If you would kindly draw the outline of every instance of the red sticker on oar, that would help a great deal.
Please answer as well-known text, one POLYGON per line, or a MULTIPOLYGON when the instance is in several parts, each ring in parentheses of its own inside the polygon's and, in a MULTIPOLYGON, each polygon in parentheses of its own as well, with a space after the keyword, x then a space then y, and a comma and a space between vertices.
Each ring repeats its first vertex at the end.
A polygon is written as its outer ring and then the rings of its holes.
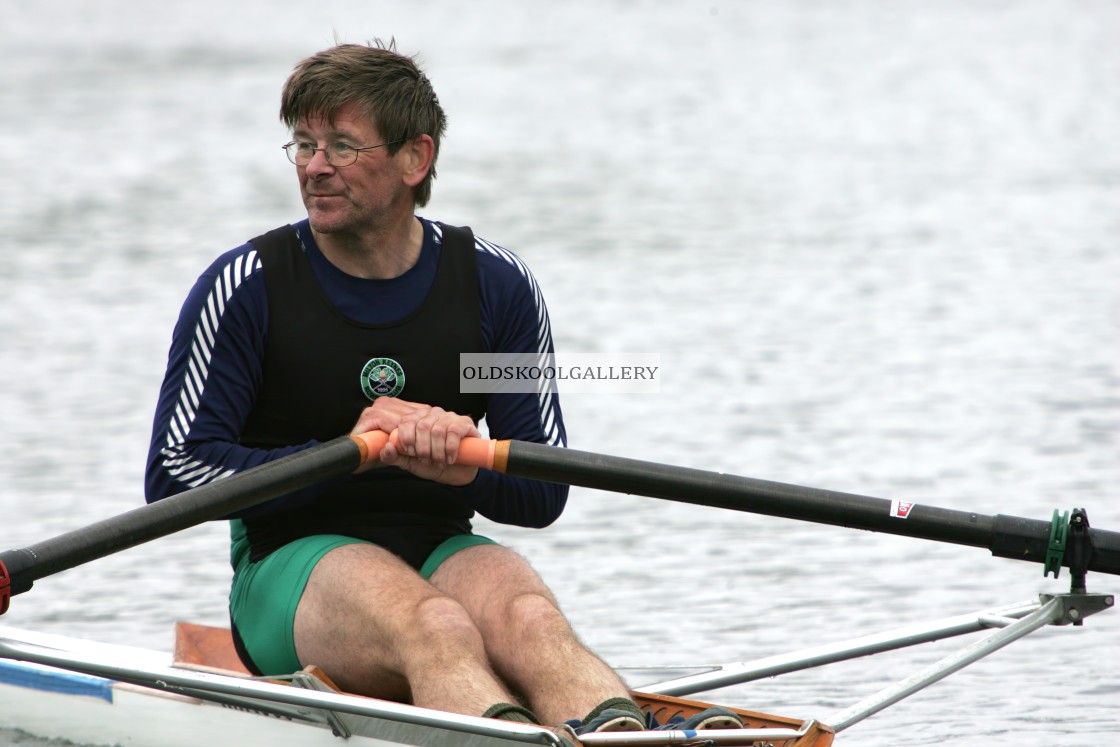
POLYGON ((898 518, 907 518, 910 511, 914 504, 913 502, 908 502, 896 500, 891 500, 890 516, 898 518))

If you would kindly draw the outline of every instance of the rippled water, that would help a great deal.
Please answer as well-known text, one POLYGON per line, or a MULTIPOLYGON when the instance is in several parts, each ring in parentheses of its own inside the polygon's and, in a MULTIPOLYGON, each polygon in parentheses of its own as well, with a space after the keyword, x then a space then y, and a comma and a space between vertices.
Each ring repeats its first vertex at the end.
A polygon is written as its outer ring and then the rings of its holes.
MULTIPOLYGON (((8 243, 0 267, 0 501, 7 548, 33 542, 140 504, 144 454, 171 327, 187 289, 212 256, 300 213, 276 112, 279 86, 295 60, 332 42, 395 35, 404 52, 420 51, 452 121, 429 216, 465 224, 528 259, 548 298, 558 347, 577 352, 660 352, 665 370, 661 395, 575 395, 564 400, 572 447, 992 514, 1048 519, 1053 508, 1087 507, 1094 527, 1119 529, 1120 253, 1120 46, 1120 7, 1110 2, 897 2, 607 3, 198 3, 147 7, 115 0, 13 5, 0 35, 0 130, 8 139, 0 172, 0 226, 8 243)), ((616 665, 734 662, 1067 589, 1067 577, 1043 580, 1041 567, 988 557, 985 551, 577 489, 561 522, 543 533, 479 523, 529 556, 551 582, 584 638, 616 665)), ((1107 611, 1078 629, 1047 629, 850 730, 840 744, 1097 745, 1120 728, 1120 617, 1107 611)), ((223 624, 228 573, 224 526, 204 526, 42 581, 14 602, 4 624, 167 648, 173 619, 223 624)), ((951 650, 960 641, 715 692, 717 700, 792 715, 823 717, 951 650)), ((1116 578, 1095 575, 1090 590, 1117 591, 1116 578)))

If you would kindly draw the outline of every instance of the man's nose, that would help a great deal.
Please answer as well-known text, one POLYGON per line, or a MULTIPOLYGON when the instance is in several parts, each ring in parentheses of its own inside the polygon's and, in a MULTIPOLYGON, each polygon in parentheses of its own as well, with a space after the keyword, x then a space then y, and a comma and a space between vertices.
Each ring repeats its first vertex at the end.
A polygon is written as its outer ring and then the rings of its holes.
POLYGON ((305 168, 308 176, 313 177, 333 172, 335 168, 328 160, 325 150, 318 149, 313 152, 312 157, 305 168))

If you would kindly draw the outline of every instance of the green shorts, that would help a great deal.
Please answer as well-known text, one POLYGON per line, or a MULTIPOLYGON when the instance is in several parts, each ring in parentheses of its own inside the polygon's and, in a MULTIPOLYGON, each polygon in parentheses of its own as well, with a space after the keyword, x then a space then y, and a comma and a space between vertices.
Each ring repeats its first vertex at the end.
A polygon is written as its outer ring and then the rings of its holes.
MULTIPOLYGON (((249 545, 243 523, 235 519, 231 523, 231 562, 235 570, 230 595, 230 614, 244 647, 263 674, 284 674, 298 671, 302 666, 297 657, 293 632, 296 609, 313 568, 324 555, 337 547, 355 543, 372 544, 367 541, 340 535, 317 535, 293 541, 255 563, 249 561, 249 545)), ((497 543, 482 535, 462 534, 450 538, 436 547, 428 557, 419 572, 424 579, 429 579, 442 562, 460 550, 477 545, 497 543)))

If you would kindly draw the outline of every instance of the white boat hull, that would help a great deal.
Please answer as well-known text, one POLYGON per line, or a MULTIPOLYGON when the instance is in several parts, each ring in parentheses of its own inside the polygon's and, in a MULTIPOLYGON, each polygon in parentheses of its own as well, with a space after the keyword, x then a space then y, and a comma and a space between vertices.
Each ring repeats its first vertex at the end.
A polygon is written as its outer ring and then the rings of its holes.
MULTIPOLYGON (((63 739, 84 745, 160 745, 164 747, 187 747, 262 744, 297 747, 337 746, 342 742, 321 724, 303 724, 281 716, 267 716, 262 713, 220 706, 192 697, 162 693, 156 690, 31 664, 0 662, 0 726, 17 729, 42 738, 63 739)), ((372 740, 369 744, 390 744, 372 740)))
POLYGON ((163 747, 243 747, 248 744, 308 747, 352 745, 383 747, 422 745, 429 747, 504 747, 527 744, 559 745, 556 735, 544 728, 463 716, 336 693, 328 687, 305 679, 301 687, 166 666, 167 655, 146 650, 0 628, 0 675, 0 725, 41 737, 65 739, 84 745, 159 745, 163 747))

